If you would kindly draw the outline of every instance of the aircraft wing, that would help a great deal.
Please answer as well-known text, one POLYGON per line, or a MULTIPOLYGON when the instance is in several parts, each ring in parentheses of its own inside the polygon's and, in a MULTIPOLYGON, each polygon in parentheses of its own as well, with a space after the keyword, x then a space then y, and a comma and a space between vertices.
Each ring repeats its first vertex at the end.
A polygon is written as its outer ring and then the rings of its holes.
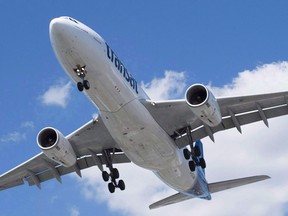
POLYGON ((186 134, 187 126, 191 125, 191 132, 193 141, 199 140, 207 136, 209 136, 214 142, 214 133, 236 127, 241 134, 241 126, 244 125, 259 121, 263 121, 268 127, 268 119, 288 114, 288 92, 281 92, 279 93, 275 93, 258 95, 222 98, 216 98, 219 105, 222 116, 222 123, 215 127, 210 127, 206 125, 194 115, 190 108, 186 103, 184 99, 182 100, 154 101, 143 101, 144 106, 148 109, 154 118, 163 129, 174 139, 176 144, 180 148, 187 146, 188 140, 186 134))
POLYGON ((61 182, 61 176, 70 173, 75 172, 81 177, 81 170, 96 165, 103 171, 102 165, 107 163, 102 151, 108 152, 111 156, 113 164, 118 163, 125 163, 130 161, 123 152, 120 151, 116 143, 107 130, 100 116, 98 119, 89 122, 66 137, 71 144, 77 156, 77 161, 75 165, 71 167, 64 167, 51 160, 42 152, 29 160, 0 176, 0 190, 6 189, 23 184, 28 181, 29 186, 35 185, 40 188, 40 183, 48 180, 54 178, 61 182))

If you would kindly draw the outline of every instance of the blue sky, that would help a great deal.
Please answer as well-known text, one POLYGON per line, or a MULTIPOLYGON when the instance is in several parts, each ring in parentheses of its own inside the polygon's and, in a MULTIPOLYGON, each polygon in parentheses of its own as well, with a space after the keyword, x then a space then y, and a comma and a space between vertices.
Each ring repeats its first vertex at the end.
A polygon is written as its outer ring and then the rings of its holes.
MULTIPOLYGON (((1 103, 0 122, 0 157, 1 163, 0 172, 3 173, 40 152, 36 143, 36 136, 41 127, 52 126, 57 128, 64 134, 70 133, 91 119, 96 110, 86 97, 78 92, 58 63, 50 44, 49 35, 49 23, 52 18, 66 15, 76 18, 98 32, 110 45, 138 81, 142 81, 152 93, 156 90, 163 91, 157 87, 167 77, 177 80, 176 84, 183 87, 179 90, 172 87, 171 91, 178 94, 169 97, 183 97, 183 92, 188 85, 198 82, 211 85, 219 94, 228 86, 231 92, 240 84, 245 85, 242 78, 252 74, 257 75, 261 68, 260 79, 250 76, 249 81, 259 84, 266 73, 270 74, 272 63, 286 62, 288 54, 288 2, 284 0, 252 0, 234 1, 224 0, 214 1, 210 0, 156 1, 149 0, 145 1, 75 1, 14 1, 0 0, 1 12, 0 56, 1 62, 1 86, 0 99, 1 103), (51 89, 66 91, 64 104, 49 103, 42 97, 51 89), (177 76, 183 72, 185 78, 177 76), (246 69, 247 73, 238 74, 246 69)), ((56 181, 50 181, 42 185, 42 190, 27 185, 0 192, 1 215, 44 215, 119 215, 119 209, 112 206, 105 198, 98 200, 85 195, 85 187, 91 183, 90 179, 79 181, 71 175, 63 178, 62 186, 56 181)), ((285 73, 286 64, 276 66, 281 72, 285 73)), ((137 215, 123 208, 123 215, 137 215)), ((287 195, 285 203, 280 208, 287 210, 287 195)), ((95 175, 99 176, 99 171, 95 169, 95 175)), ((145 203, 142 208, 148 208, 145 203)), ((283 215, 284 210, 278 215, 283 215)), ((274 81, 269 79, 267 83, 274 81)), ((145 185, 145 181, 140 182, 145 185)), ((121 192, 117 196, 121 197, 121 192)))

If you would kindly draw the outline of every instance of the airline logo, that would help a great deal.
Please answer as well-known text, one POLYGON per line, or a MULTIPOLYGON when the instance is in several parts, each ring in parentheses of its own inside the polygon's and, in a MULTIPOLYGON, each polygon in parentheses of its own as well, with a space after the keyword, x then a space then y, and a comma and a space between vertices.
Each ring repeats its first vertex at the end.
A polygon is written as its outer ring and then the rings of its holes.
POLYGON ((107 56, 110 61, 114 64, 116 68, 123 76, 128 83, 130 83, 130 85, 137 94, 138 94, 138 91, 137 82, 128 71, 126 67, 124 65, 119 59, 114 52, 109 46, 107 43, 105 43, 107 48, 107 56))

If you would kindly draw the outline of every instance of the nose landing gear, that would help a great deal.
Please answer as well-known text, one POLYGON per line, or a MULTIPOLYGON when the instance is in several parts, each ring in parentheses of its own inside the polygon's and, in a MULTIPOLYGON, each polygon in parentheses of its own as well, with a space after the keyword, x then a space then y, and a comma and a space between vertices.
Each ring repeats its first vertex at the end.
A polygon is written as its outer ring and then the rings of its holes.
POLYGON ((90 84, 88 80, 85 80, 86 75, 87 73, 86 69, 86 65, 82 66, 78 65, 75 66, 77 67, 73 69, 77 76, 82 79, 82 82, 78 82, 77 85, 78 90, 81 92, 85 89, 88 90, 90 89, 90 84))

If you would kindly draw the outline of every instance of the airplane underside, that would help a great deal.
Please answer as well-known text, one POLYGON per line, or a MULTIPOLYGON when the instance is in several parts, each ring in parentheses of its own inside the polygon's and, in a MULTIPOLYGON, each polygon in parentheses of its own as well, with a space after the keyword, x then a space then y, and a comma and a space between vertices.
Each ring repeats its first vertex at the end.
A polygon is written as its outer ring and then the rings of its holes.
POLYGON ((79 91, 86 95, 99 110, 100 115, 65 137, 58 129, 47 127, 41 130, 37 137, 37 142, 42 152, 18 166, 0 176, 0 190, 22 185, 26 181, 30 186, 35 185, 40 188, 42 182, 52 179, 62 182, 61 176, 75 171, 81 178, 81 170, 94 166, 98 166, 102 173, 103 180, 108 183, 109 192, 114 193, 116 188, 125 190, 125 184, 114 164, 133 162, 140 167, 153 171, 165 184, 179 192, 150 205, 150 209, 156 208, 194 198, 210 200, 213 193, 271 178, 265 175, 256 176, 213 183, 208 183, 205 177, 206 164, 201 139, 208 137, 214 142, 214 133, 235 128, 241 133, 241 126, 262 120, 268 127, 268 119, 288 114, 287 104, 288 92, 271 93, 267 94, 224 98, 216 98, 212 92, 202 84, 194 84, 187 88, 184 99, 174 100, 154 101, 149 98, 123 63, 101 36, 85 25, 70 17, 61 17, 52 20, 50 24, 50 38, 52 46, 59 62, 65 71, 75 83, 79 91))

